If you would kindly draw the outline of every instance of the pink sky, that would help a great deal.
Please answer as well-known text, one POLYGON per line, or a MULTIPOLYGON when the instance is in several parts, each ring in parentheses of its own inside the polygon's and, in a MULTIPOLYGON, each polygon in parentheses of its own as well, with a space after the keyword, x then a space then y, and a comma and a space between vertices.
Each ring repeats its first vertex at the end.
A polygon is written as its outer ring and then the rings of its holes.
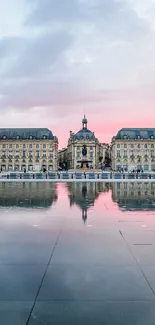
POLYGON ((0 108, 1 115, 0 127, 48 127, 59 139, 59 148, 66 147, 70 129, 75 132, 81 128, 81 120, 85 111, 88 121, 88 128, 95 132, 96 137, 102 142, 110 142, 112 137, 123 127, 155 127, 155 111, 155 25, 154 20, 155 4, 154 0, 104 0, 86 1, 74 0, 57 1, 25 0, 6 0, 1 3, 0 18, 0 108))

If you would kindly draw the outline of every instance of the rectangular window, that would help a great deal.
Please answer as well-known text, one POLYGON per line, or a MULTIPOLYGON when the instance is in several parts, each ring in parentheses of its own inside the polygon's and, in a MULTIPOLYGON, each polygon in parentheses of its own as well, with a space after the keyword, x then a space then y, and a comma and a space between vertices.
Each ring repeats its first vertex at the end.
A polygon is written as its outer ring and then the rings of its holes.
POLYGON ((36 144, 36 148, 38 149, 39 148, 39 144, 36 144))
POLYGON ((155 164, 152 164, 151 166, 151 170, 154 171, 155 171, 155 164))
POLYGON ((117 183, 117 189, 120 189, 120 183, 117 183))
POLYGON ((46 144, 43 144, 43 149, 46 149, 46 144))
POLYGON ((128 184, 126 183, 124 183, 124 189, 127 189, 128 184))
POLYGON ((147 171, 149 170, 149 165, 144 165, 144 170, 147 171))
POLYGON ((2 148, 5 148, 6 146, 7 145, 3 144, 2 148))
POLYGON ((144 148, 148 148, 148 145, 146 144, 145 143, 144 148))
POLYGON ((137 146, 139 150, 141 146, 141 145, 139 143, 137 146))
POLYGON ((124 144, 124 148, 127 148, 127 144, 124 144))
POLYGON ((50 143, 50 149, 54 148, 53 147, 52 143, 51 145, 50 143))
POLYGON ((151 148, 154 148, 154 144, 151 144, 151 148))
POLYGON ((120 148, 120 144, 117 144, 117 148, 120 148))
POLYGON ((26 148, 26 144, 23 144, 23 148, 26 148))
POLYGON ((127 150, 124 150, 124 157, 128 158, 127 157, 127 150))
POLYGON ((16 148, 19 148, 19 146, 20 145, 16 144, 16 148))
POLYGON ((120 151, 117 151, 117 158, 120 158, 120 151))
POLYGON ((12 148, 12 144, 9 144, 9 148, 12 148))
POLYGON ((29 148, 32 148, 32 144, 31 145, 30 143, 29 148))
POLYGON ((134 145, 132 144, 129 146, 132 148, 134 148, 134 145))
POLYGON ((90 150, 93 150, 93 146, 90 146, 90 150))

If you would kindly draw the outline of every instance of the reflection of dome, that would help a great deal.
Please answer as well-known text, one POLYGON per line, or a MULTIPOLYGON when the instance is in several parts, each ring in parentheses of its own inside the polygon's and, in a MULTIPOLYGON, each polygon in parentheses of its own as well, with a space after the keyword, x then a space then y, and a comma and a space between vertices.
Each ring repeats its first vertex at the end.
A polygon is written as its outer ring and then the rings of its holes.
POLYGON ((94 184, 86 183, 72 183, 74 184, 70 183, 68 185, 70 204, 70 206, 77 205, 82 211, 82 218, 84 222, 87 220, 87 210, 94 206, 95 200, 99 197, 100 193, 97 189, 97 187, 95 183, 93 188, 92 185, 94 184))

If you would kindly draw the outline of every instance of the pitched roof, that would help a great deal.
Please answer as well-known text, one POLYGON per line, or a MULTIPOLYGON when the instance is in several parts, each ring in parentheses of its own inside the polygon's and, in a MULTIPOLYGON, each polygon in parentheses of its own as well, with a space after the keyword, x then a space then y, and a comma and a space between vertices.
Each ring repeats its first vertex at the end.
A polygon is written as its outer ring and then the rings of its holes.
POLYGON ((126 138, 133 139, 140 139, 138 138, 145 139, 149 139, 154 138, 155 140, 155 128, 121 128, 123 129, 119 130, 116 136, 116 139, 122 139, 126 138))
POLYGON ((40 140, 43 139, 54 139, 54 137, 52 133, 49 129, 45 128, 0 128, 0 139, 8 139, 12 140, 14 139, 18 139, 18 138, 23 140, 32 139, 40 140))

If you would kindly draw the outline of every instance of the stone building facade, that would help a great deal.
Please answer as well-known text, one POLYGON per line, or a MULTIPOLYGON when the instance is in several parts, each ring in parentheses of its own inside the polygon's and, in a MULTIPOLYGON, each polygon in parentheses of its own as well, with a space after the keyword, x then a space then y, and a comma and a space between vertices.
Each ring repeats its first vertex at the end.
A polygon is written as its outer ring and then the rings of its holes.
POLYGON ((17 128, 11 128, 7 129, 0 129, 0 171, 39 171, 43 170, 49 171, 53 171, 57 170, 58 164, 58 140, 52 133, 49 129, 45 128, 25 128, 21 129, 17 128))
POLYGON ((122 128, 112 140, 111 149, 111 155, 112 169, 114 170, 133 171, 155 171, 155 129, 147 129, 149 128, 141 129, 128 129, 122 128))
POLYGON ((104 166, 106 154, 108 153, 108 146, 105 144, 101 144, 97 138, 95 136, 94 132, 90 131, 87 126, 88 123, 86 118, 85 115, 82 121, 82 128, 76 133, 72 133, 74 132, 70 131, 70 136, 68 141, 68 145, 66 149, 62 149, 59 153, 59 162, 62 158, 63 156, 66 161, 68 170, 69 169, 88 168, 93 169, 97 169, 102 167, 100 166, 104 166))

